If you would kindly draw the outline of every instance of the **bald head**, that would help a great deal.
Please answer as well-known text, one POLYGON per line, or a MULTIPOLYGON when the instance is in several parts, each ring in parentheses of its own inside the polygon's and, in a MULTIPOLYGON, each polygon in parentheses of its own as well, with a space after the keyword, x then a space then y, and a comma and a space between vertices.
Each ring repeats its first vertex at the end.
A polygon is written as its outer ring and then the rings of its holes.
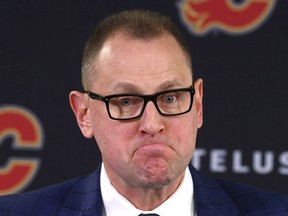
POLYGON ((124 11, 108 17, 98 24, 98 25, 92 33, 86 44, 83 52, 82 67, 82 84, 85 90, 90 89, 94 79, 98 76, 96 75, 97 69, 97 57, 102 48, 104 43, 110 38, 118 34, 121 34, 128 39, 146 40, 150 40, 157 39, 161 37, 166 34, 170 34, 175 38, 181 49, 187 58, 187 62, 191 68, 191 57, 189 49, 176 26, 170 19, 170 18, 159 14, 155 12, 139 10, 134 10, 132 11, 124 11))

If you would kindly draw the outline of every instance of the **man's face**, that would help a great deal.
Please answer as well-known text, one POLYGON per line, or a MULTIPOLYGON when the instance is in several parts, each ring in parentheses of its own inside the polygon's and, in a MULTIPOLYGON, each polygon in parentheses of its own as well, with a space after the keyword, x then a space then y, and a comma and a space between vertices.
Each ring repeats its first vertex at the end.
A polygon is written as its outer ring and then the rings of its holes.
MULTIPOLYGON (((195 94, 192 109, 188 114, 170 117, 160 115, 152 102, 148 103, 142 116, 137 119, 125 121, 113 120, 109 118, 105 105, 102 101, 89 99, 87 95, 81 96, 83 101, 86 101, 85 126, 79 124, 83 134, 87 137, 94 136, 99 146, 102 156, 103 162, 110 180, 116 188, 132 187, 137 188, 155 188, 167 185, 172 182, 180 182, 183 173, 191 159, 194 150, 197 130, 202 124, 202 81, 195 81, 195 94)), ((192 85, 191 69, 181 49, 173 37, 166 35, 157 39, 147 40, 140 40, 128 38, 119 34, 107 40, 97 58, 96 63, 96 72, 92 87, 88 90, 104 96, 114 94, 132 93, 143 94, 151 94, 175 88, 186 88, 192 85)))

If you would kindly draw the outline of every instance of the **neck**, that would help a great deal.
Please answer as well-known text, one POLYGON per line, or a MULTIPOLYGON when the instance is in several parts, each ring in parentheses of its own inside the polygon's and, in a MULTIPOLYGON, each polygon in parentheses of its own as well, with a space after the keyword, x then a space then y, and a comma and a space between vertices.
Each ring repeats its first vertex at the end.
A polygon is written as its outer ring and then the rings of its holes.
POLYGON ((177 189, 179 186, 183 178, 184 174, 184 172, 182 175, 178 177, 175 181, 171 182, 168 184, 163 186, 152 188, 144 188, 130 187, 126 185, 124 186, 114 185, 112 182, 112 185, 116 188, 118 192, 128 200, 138 209, 145 211, 150 211, 156 208, 166 201, 177 189))

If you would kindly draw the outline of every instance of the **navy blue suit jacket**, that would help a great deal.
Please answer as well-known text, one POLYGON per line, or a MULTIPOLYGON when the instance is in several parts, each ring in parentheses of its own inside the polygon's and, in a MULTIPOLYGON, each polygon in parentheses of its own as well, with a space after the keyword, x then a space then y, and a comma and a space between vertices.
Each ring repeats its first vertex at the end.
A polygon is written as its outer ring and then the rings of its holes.
MULTIPOLYGON (((5 196, 0 197, 0 216, 81 216, 101 216, 103 204, 100 187, 100 168, 93 173, 87 176, 71 180, 48 187, 38 190, 21 194, 5 196)), ((191 166, 189 167, 193 177, 195 202, 197 216, 229 216, 240 215, 261 216, 265 215, 288 216, 288 196, 276 194, 258 189, 245 185, 234 183, 229 181, 217 180, 203 176, 191 166)))

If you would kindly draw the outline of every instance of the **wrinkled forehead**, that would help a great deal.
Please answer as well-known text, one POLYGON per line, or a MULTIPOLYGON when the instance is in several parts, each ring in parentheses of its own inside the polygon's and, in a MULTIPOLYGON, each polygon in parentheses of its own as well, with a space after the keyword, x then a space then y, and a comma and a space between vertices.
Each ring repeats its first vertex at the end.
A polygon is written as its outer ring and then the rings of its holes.
MULTIPOLYGON (((184 51, 172 35, 164 34, 156 38, 142 39, 134 38, 118 32, 118 33, 110 36, 103 44, 97 55, 91 63, 91 71, 89 80, 91 84, 97 81, 102 76, 112 75, 109 73, 117 73, 113 75, 133 76, 129 71, 139 71, 138 75, 145 76, 149 76, 152 78, 155 73, 160 73, 163 71, 157 71, 149 69, 156 65, 155 62, 158 61, 158 65, 165 65, 167 60, 166 57, 170 55, 174 60, 176 66, 178 62, 190 68, 189 69, 190 76, 192 76, 192 68, 190 56, 184 51), (105 69, 110 68, 109 72, 105 69), (126 66, 127 71, 123 70, 126 66)), ((170 59, 171 63, 172 64, 171 57, 170 59)))
POLYGON ((192 80, 192 75, 191 68, 184 53, 176 42, 173 37, 167 36, 161 38, 150 40, 129 39, 119 36, 110 39, 104 44, 95 62, 95 69, 93 82, 93 86, 99 86, 108 88, 108 90, 117 89, 115 86, 135 86, 142 89, 154 89, 159 88, 165 84, 162 83, 169 83, 181 87, 186 87, 191 86, 192 80))

